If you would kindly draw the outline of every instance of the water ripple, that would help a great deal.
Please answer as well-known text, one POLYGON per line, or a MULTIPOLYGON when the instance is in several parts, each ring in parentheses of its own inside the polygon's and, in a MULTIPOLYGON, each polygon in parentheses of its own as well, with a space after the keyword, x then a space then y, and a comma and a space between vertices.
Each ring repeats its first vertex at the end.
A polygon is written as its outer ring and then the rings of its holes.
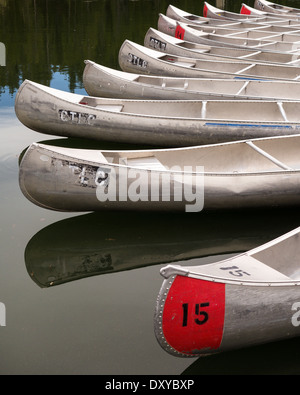
POLYGON ((17 174, 18 170, 18 156, 14 153, 8 153, 1 155, 0 156, 0 177, 1 179, 5 179, 15 174, 17 174))

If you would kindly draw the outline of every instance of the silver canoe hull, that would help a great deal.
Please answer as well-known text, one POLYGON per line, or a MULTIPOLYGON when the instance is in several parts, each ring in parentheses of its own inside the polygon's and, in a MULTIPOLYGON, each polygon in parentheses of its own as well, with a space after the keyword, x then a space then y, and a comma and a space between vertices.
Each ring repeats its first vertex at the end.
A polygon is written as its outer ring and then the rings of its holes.
POLYGON ((266 32, 252 31, 244 33, 243 31, 238 31, 238 33, 230 34, 226 34, 226 29, 218 28, 203 28, 200 26, 186 24, 172 19, 160 14, 158 22, 158 30, 170 35, 193 42, 201 44, 224 46, 228 47, 256 49, 260 51, 269 51, 290 54, 294 53, 299 54, 300 45, 299 42, 299 35, 291 35, 292 42, 282 40, 290 35, 280 34, 277 36, 274 34, 267 34, 266 32), (260 37, 262 38, 250 38, 247 36, 260 37), (212 30, 212 32, 206 32, 205 29, 207 30, 212 30), (219 34, 213 32, 214 30, 219 32, 219 34))
POLYGON ((241 62, 229 62, 182 57, 175 55, 162 53, 127 40, 125 40, 120 49, 119 54, 119 65, 123 71, 144 74, 164 75, 167 76, 209 78, 250 79, 292 81, 300 82, 300 67, 258 64, 241 62))
POLYGON ((254 8, 264 12, 277 14, 292 15, 300 15, 300 9, 282 5, 268 1, 264 0, 255 0, 254 4, 254 8))
MULTIPOLYGON (((265 41, 270 41, 285 43, 292 43, 299 44, 299 28, 293 31, 289 32, 280 32, 272 31, 272 29, 268 30, 246 28, 242 29, 234 29, 228 26, 217 26, 201 25, 190 23, 186 24, 179 21, 175 21, 180 26, 184 27, 188 27, 194 30, 199 33, 210 33, 223 36, 224 37, 231 37, 242 38, 248 40, 259 40, 263 45, 265 41)), ((160 18, 172 19, 162 14, 160 14, 160 18)), ((295 45, 294 49, 297 49, 297 46, 295 45)), ((289 48, 287 45, 287 52, 289 48)))
POLYGON ((84 86, 88 94, 92 96, 135 99, 184 100, 232 100, 236 99, 275 100, 300 100, 300 84, 294 82, 272 81, 264 81, 228 79, 189 78, 156 76, 130 73, 125 72, 108 68, 91 61, 87 60, 83 75, 83 80, 84 86))
POLYGON ((155 334, 160 345, 168 352, 175 356, 190 357, 195 357, 268 342, 291 337, 299 336, 300 296, 299 264, 297 260, 300 246, 299 237, 299 227, 297 229, 275 240, 248 252, 229 259, 208 265, 187 267, 170 265, 160 270, 165 279, 158 296, 155 317, 155 334))
POLYGON ((176 7, 169 5, 166 11, 166 16, 173 19, 189 24, 194 24, 202 26, 228 27, 232 29, 236 29, 243 30, 245 29, 263 31, 269 31, 277 33, 282 32, 292 33, 299 29, 300 25, 298 26, 281 26, 281 24, 276 24, 276 20, 274 24, 265 24, 253 21, 249 21, 245 20, 238 21, 222 19, 210 18, 189 13, 176 7))
MULTIPOLYGON (((300 55, 275 52, 270 52, 254 50, 243 48, 239 48, 219 46, 206 45, 177 38, 173 35, 167 34, 153 28, 149 28, 144 39, 144 46, 166 53, 192 58, 232 62, 244 62, 249 64, 250 62, 262 64, 273 64, 285 66, 299 66, 300 62, 300 55)), ((173 31, 177 32, 175 23, 173 31)))
POLYGON ((92 211, 116 209, 121 210, 143 210, 197 212, 207 209, 235 209, 246 208, 299 206, 300 165, 299 161, 300 135, 272 138, 187 148, 161 150, 117 151, 79 150, 33 144, 27 150, 21 162, 19 179, 22 192, 32 202, 44 208, 61 211, 92 211))
POLYGON ((241 10, 240 14, 220 9, 213 6, 206 2, 205 1, 203 11, 203 16, 208 18, 219 19, 245 21, 252 21, 260 23, 284 26, 294 26, 299 25, 299 19, 297 16, 283 17, 277 14, 264 13, 258 10, 252 9, 243 3, 242 2, 241 10))
POLYGON ((241 7, 240 14, 249 15, 256 17, 266 17, 264 16, 270 17, 274 17, 280 19, 282 19, 282 21, 287 21, 299 22, 300 18, 300 14, 294 13, 277 13, 265 11, 262 11, 256 8, 254 8, 244 3, 242 3, 241 7))
POLYGON ((149 100, 109 99, 78 95, 51 88, 26 80, 21 86, 16 95, 15 107, 16 115, 24 125, 40 133, 68 137, 84 138, 102 141, 110 141, 173 147, 216 143, 231 140, 238 140, 250 138, 295 134, 299 133, 300 119, 300 102, 290 101, 261 101, 237 100, 211 101, 149 100))

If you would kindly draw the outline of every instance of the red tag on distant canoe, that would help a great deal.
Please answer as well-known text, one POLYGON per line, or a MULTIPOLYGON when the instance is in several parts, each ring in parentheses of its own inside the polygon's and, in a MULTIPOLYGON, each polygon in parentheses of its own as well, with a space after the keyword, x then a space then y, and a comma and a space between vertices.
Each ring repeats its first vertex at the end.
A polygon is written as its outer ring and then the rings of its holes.
POLYGON ((243 5, 240 11, 240 14, 250 15, 251 13, 251 11, 243 5))
POLYGON ((175 32, 175 37, 182 40, 184 39, 185 30, 179 25, 177 25, 175 32))
POLYGON ((217 350, 220 346, 223 334, 225 310, 225 284, 218 283, 207 281, 181 276, 176 276, 168 293, 163 310, 162 325, 164 336, 169 345, 179 352, 189 355, 196 355, 201 353, 201 350, 217 350))
POLYGON ((206 4, 204 4, 203 12, 203 16, 206 17, 207 17, 207 13, 208 9, 206 4))

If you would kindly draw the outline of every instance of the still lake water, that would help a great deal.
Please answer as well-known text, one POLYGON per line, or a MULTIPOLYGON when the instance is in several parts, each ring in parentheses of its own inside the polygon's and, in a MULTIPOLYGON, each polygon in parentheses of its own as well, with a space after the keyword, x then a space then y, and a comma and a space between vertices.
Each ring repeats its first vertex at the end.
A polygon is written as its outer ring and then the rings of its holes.
MULTIPOLYGON (((157 27, 158 12, 165 13, 169 2, 157 0, 98 0, 93 1, 65 0, 0 0, 0 41, 6 45, 6 67, 0 67, 0 189, 1 209, 0 232, 0 301, 6 307, 6 326, 0 326, 0 374, 24 374, 129 375, 234 374, 241 373, 300 374, 300 338, 293 339, 203 358, 184 359, 173 357, 160 348, 154 336, 153 317, 156 299, 163 280, 158 271, 168 262, 203 264, 254 247, 299 226, 299 210, 273 210, 237 213, 229 212, 188 214, 106 213, 57 213, 40 208, 27 201, 20 191, 18 183, 18 159, 22 151, 34 141, 57 140, 53 144, 64 144, 71 147, 128 148, 120 145, 94 143, 78 140, 52 138, 29 130, 18 121, 14 112, 14 98, 19 85, 25 78, 67 91, 85 93, 82 83, 83 59, 90 59, 109 67, 118 68, 118 51, 125 38, 140 43, 149 27, 157 27)), ((174 1, 170 4, 202 16, 203 1, 174 1)), ((239 13, 240 3, 225 1, 224 8, 239 13)))

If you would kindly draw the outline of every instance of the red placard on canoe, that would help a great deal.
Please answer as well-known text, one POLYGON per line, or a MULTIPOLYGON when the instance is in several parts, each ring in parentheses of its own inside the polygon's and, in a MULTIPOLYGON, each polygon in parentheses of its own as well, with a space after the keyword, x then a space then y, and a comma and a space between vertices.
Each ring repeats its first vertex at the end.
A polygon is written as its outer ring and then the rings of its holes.
POLYGON ((250 15, 251 13, 251 11, 243 5, 240 11, 240 14, 250 15))
POLYGON ((177 25, 175 32, 175 37, 182 40, 184 39, 185 29, 184 29, 179 25, 177 25))
POLYGON ((220 346, 222 340, 224 324, 225 310, 225 284, 218 283, 181 276, 176 276, 168 293, 163 310, 162 325, 164 337, 170 346, 177 351, 189 355, 197 355, 197 350, 217 350, 220 346))

